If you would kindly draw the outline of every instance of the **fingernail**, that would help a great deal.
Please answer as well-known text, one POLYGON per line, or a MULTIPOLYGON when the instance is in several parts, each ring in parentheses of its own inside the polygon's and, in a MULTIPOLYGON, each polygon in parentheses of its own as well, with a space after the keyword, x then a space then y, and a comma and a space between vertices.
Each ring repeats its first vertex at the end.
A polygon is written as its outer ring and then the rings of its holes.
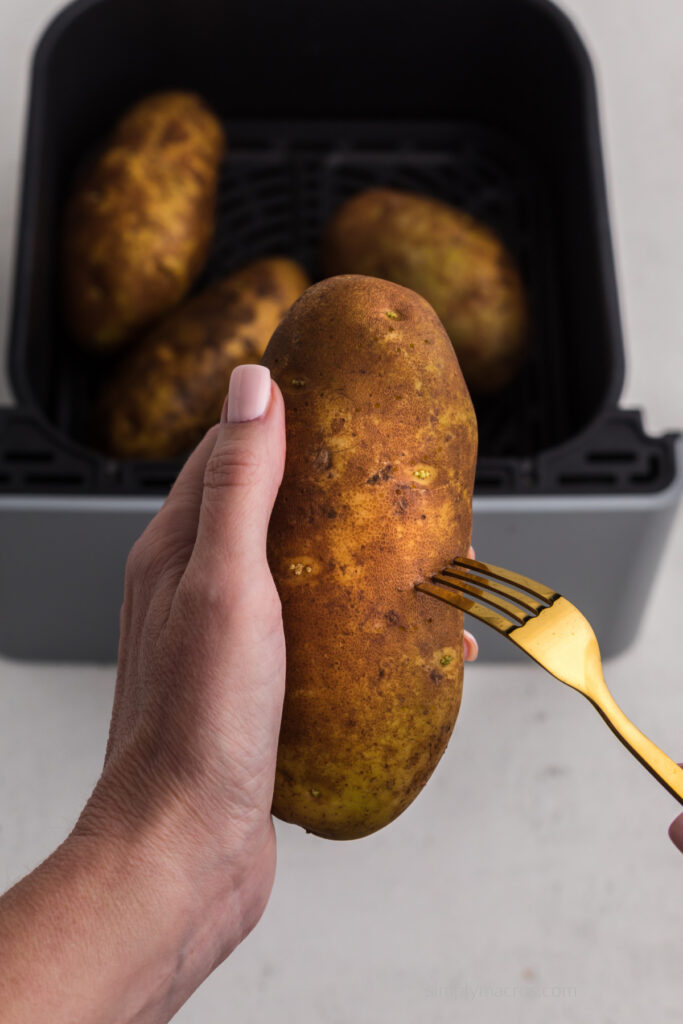
POLYGON ((476 638, 468 631, 464 629, 465 653, 465 661, 470 662, 475 661, 478 655, 478 644, 476 638))
POLYGON ((228 396, 223 412, 223 422, 244 422, 257 419, 265 413, 269 402, 271 390, 271 377, 268 368, 260 365, 252 364, 246 364, 235 367, 230 377, 228 396))

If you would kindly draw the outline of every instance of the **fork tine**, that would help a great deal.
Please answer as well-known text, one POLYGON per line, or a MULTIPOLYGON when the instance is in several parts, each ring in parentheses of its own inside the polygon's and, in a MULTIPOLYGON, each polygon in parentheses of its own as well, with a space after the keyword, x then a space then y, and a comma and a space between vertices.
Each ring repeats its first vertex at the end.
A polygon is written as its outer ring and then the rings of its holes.
MULTIPOLYGON (((426 582, 416 584, 415 589, 469 613, 508 638, 549 673, 587 698, 625 746, 675 798, 683 804, 683 770, 631 723, 611 695, 604 678, 597 639, 589 622, 577 608, 556 592, 522 575, 474 560, 455 558, 452 563, 469 572, 458 573, 446 568, 426 582), (509 591, 507 587, 491 587, 490 578, 509 583, 548 603, 520 625, 498 612, 504 611, 513 617, 512 605, 500 593, 509 591), (467 593, 483 597, 491 608, 468 597, 467 593), (473 585, 482 581, 488 590, 473 585)), ((514 595, 518 605, 514 612, 515 620, 524 615, 519 606, 519 597, 514 595)))
POLYGON ((470 599, 463 593, 448 587, 442 586, 426 581, 415 585, 415 589, 451 605, 473 616, 502 634, 507 636, 512 630, 518 628, 518 624, 493 611, 492 609, 470 599))
POLYGON ((441 570, 441 574, 467 582, 474 585, 483 587, 502 597, 509 597, 520 605, 533 615, 538 615, 543 609, 547 607, 547 603, 531 597, 517 589, 507 586, 501 582, 495 581, 489 576, 476 575, 472 572, 458 571, 449 565, 441 570))
POLYGON ((453 564, 469 569, 473 569, 483 574, 513 585, 537 598, 542 600, 550 605, 561 596, 556 592, 542 584, 518 573, 486 563, 459 557, 453 560, 453 564))
POLYGON ((523 624, 533 617, 533 613, 526 611, 503 598, 498 596, 475 585, 471 582, 466 582, 438 573, 432 576, 432 581, 458 590, 481 599, 492 606, 495 610, 502 613, 519 626, 523 624))

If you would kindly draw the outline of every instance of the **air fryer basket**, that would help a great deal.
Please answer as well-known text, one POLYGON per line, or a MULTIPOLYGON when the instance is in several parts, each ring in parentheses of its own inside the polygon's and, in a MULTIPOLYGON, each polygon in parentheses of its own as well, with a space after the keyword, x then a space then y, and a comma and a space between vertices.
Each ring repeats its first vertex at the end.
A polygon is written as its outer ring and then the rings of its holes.
MULTIPOLYGON (((128 104, 157 89, 186 88, 200 92, 225 122, 230 148, 221 179, 219 223, 205 281, 262 254, 288 254, 302 260, 315 278, 320 228, 342 199, 369 185, 390 185, 442 197, 474 213, 500 233, 520 263, 534 315, 531 359, 505 392, 477 404, 481 441, 474 501, 476 548, 490 561, 522 567, 530 576, 549 580, 579 605, 595 627, 604 657, 621 652, 632 640, 680 499, 683 438, 645 436, 638 413, 617 408, 623 380, 623 355, 605 197, 595 92, 589 60, 569 21, 547 0, 400 0, 389 6, 382 0, 291 0, 287 5, 265 0, 76 0, 47 29, 36 52, 32 77, 9 355, 16 406, 0 412, 0 648, 6 656, 110 662, 116 658, 123 572, 127 551, 157 510, 179 464, 107 459, 90 442, 91 404, 108 365, 77 350, 63 330, 59 298, 60 235, 65 198, 76 169, 128 104)), ((510 660, 515 648, 489 630, 479 636, 481 660, 510 660)))
POLYGON ((475 494, 639 493, 668 487, 674 474, 673 435, 653 440, 644 434, 637 413, 621 412, 616 405, 623 378, 623 354, 609 241, 592 75, 585 54, 565 19, 545 0, 455 0, 446 11, 437 0, 393 6, 390 19, 382 3, 333 0, 323 7, 299 0, 283 8, 265 0, 242 6, 183 0, 82 0, 65 10, 45 36, 35 62, 9 364, 19 408, 0 412, 0 492, 145 495, 166 491, 178 470, 178 462, 123 462, 102 456, 90 442, 92 400, 112 363, 76 350, 63 328, 59 300, 59 239, 65 195, 75 168, 127 104, 155 88, 188 87, 200 91, 224 119, 231 148, 221 178, 219 215, 214 247, 201 284, 262 254, 288 254, 301 260, 316 278, 318 243, 327 218, 345 197, 372 185, 387 185, 437 196, 470 211, 498 231, 519 261, 531 303, 533 331, 531 358, 506 392, 476 403, 481 439, 475 494))

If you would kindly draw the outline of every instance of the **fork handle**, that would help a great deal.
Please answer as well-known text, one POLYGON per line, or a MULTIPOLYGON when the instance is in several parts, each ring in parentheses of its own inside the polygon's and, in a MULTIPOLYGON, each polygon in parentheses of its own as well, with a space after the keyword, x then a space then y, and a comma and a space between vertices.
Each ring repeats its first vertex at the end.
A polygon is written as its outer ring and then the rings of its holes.
POLYGON ((595 695, 588 698, 618 738, 634 756, 679 802, 683 805, 683 769, 659 748, 630 721, 615 701, 605 683, 595 695))

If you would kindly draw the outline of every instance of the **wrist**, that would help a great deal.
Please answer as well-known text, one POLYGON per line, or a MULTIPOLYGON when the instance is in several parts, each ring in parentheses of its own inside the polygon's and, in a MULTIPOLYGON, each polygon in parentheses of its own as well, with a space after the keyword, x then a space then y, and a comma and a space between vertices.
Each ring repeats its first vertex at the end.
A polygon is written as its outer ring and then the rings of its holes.
MULTIPOLYGON (((190 950, 194 959, 185 968, 201 973, 196 985, 242 941, 260 919, 271 890, 275 867, 275 835, 270 814, 260 826, 250 825, 248 838, 244 826, 212 805, 197 787, 145 787, 140 779, 130 783, 116 773, 105 771, 67 842, 76 857, 86 858, 91 847, 120 886, 130 885, 132 892, 140 891, 150 903, 163 908, 169 936, 174 936, 186 959, 190 950)), ((159 929, 151 912, 151 928, 159 929)))
POLYGON ((198 880, 192 877, 187 865, 150 832, 139 836, 114 835, 111 828, 98 833, 77 828, 54 855, 55 865, 73 907, 74 925, 70 941, 84 941, 81 956, 87 959, 89 948, 96 952, 94 965, 101 991, 96 1004, 111 1008, 111 1024, 155 1024, 172 1016, 213 969, 240 941, 240 898, 227 878, 220 893, 212 893, 222 911, 223 929, 219 944, 213 920, 198 880))
POLYGON ((98 952, 97 960, 101 960, 103 935, 107 946, 106 967, 99 977, 103 988, 98 1003, 115 1009, 111 1016, 112 1023, 151 1022, 168 1019, 167 1006, 179 1007, 197 985, 190 985, 191 964, 183 953, 192 942, 192 927, 188 892, 181 874, 170 858, 164 861, 154 856, 146 841, 123 842, 106 833, 79 832, 77 828, 54 855, 56 868, 60 871, 73 904, 75 924, 73 933, 98 952))
MULTIPOLYGON (((0 915, 0 1021, 10 1020, 15 1024, 70 1024, 74 1020, 104 1024, 157 1024, 170 1018, 212 969, 214 950, 192 903, 190 890, 178 867, 170 860, 161 862, 156 851, 145 843, 122 844, 109 836, 76 829, 52 855, 3 897, 0 915)), ((231 901, 226 895, 227 914, 231 901)))
POLYGON ((205 852, 197 835, 175 808, 160 809, 147 820, 131 821, 96 790, 72 832, 63 845, 64 855, 73 869, 94 878, 96 887, 111 893, 113 901, 144 944, 157 942, 160 957, 167 955, 191 969, 190 954, 198 971, 202 970, 202 956, 212 963, 218 951, 210 927, 216 908, 221 907, 221 944, 227 956, 243 937, 242 881, 227 868, 219 872, 205 852), (158 941, 163 937, 165 949, 158 941))
POLYGON ((113 844, 126 857, 135 856, 155 874, 173 880, 174 892, 189 922, 204 928, 213 917, 219 941, 229 952, 250 932, 261 916, 272 887, 275 868, 275 834, 270 813, 255 815, 232 805, 225 795, 224 787, 198 773, 176 778, 177 772, 158 766, 155 771, 140 766, 137 758, 127 756, 107 765, 75 828, 73 836, 89 836, 101 842, 113 844), (221 910, 229 906, 229 915, 221 910))

